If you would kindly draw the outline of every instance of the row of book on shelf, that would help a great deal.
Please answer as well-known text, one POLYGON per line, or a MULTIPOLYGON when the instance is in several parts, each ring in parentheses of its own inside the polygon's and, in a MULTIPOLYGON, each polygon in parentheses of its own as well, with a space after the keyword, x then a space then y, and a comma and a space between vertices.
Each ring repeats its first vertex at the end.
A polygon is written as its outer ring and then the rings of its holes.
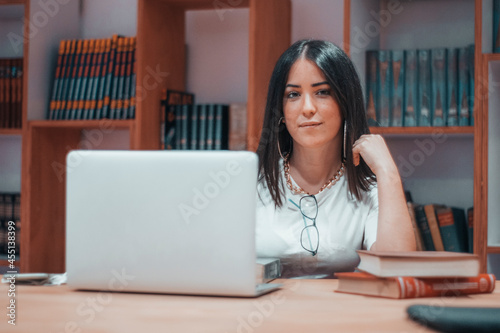
POLYGON ((414 49, 406 50, 370 50, 366 52, 366 106, 367 118, 370 126, 472 126, 474 121, 473 116, 474 92, 474 44, 465 47, 455 48, 414 49))
POLYGON ((107 118, 112 119, 131 119, 135 117, 136 74, 135 68, 136 58, 136 38, 114 35, 110 38, 105 39, 61 40, 55 72, 48 115, 49 120, 78 120, 107 118))
POLYGON ((195 97, 193 93, 171 90, 163 90, 161 101, 161 113, 162 117, 161 126, 162 138, 161 142, 163 149, 169 150, 246 150, 246 105, 241 103, 226 104, 216 103, 205 103, 199 104, 195 103, 195 97))
POLYGON ((473 207, 466 209, 439 204, 417 204, 412 201, 410 192, 406 192, 408 208, 414 230, 417 248, 418 251, 441 251, 464 252, 473 253, 473 207))
MULTIPOLYGON (((21 225, 20 216, 20 193, 0 193, 0 255, 6 255, 9 249, 9 226, 12 226, 12 222, 14 223, 15 227, 15 254, 19 256, 20 234, 20 229, 21 225)), ((10 235, 11 239, 12 239, 12 234, 10 235)), ((12 231, 12 227, 10 228, 12 231)))
POLYGON ((23 58, 4 58, 0 60, 0 128, 22 128, 22 111, 23 89, 23 58))

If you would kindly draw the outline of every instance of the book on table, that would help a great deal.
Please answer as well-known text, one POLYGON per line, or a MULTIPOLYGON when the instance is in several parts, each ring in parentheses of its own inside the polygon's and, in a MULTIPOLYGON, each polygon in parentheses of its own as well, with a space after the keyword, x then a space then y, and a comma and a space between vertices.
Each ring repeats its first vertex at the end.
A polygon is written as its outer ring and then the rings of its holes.
POLYGON ((442 251, 413 251, 409 252, 375 251, 357 250, 360 260, 358 267, 359 270, 381 277, 410 276, 419 277, 476 277, 479 273, 479 258, 476 254, 442 251))
POLYGON ((338 288, 334 291, 338 292, 363 295, 398 299, 428 297, 452 297, 462 295, 485 293, 491 293, 495 287, 495 276, 492 274, 480 274, 474 277, 437 277, 419 278, 411 276, 401 276, 384 278, 362 272, 346 272, 334 274, 338 279, 338 288))

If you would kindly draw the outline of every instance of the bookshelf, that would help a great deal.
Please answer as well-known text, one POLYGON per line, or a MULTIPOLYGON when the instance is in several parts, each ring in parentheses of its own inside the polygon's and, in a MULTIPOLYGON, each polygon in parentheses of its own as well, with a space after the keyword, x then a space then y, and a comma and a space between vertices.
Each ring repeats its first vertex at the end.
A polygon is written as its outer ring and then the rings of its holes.
MULTIPOLYGON (((23 99, 21 114, 21 127, 17 128, 0 128, 0 154, 3 158, 0 162, 0 192, 21 192, 21 154, 23 135, 25 130, 26 114, 26 104, 23 99)), ((0 0, 0 58, 23 58, 23 88, 27 79, 27 63, 28 45, 24 43, 14 45, 9 38, 11 33, 15 34, 22 37, 26 28, 22 20, 30 5, 24 0, 0 0)), ((0 257, 0 266, 8 266, 7 255, 0 257)), ((16 256, 16 266, 19 266, 19 256, 16 256)), ((19 232, 15 236, 20 237, 19 232)))
MULTIPOLYGON (((31 66, 29 83, 26 74, 24 84, 30 91, 30 96, 25 96, 22 131, 0 131, 0 136, 23 136, 22 187, 22 212, 23 230, 21 272, 64 272, 64 217, 65 185, 59 168, 65 165, 66 152, 82 146, 82 132, 87 130, 104 131, 108 128, 129 132, 129 149, 160 149, 159 104, 162 88, 184 89, 186 85, 185 20, 186 10, 217 9, 213 0, 137 0, 137 87, 143 94, 137 101, 136 118, 132 120, 52 121, 44 121, 48 102, 50 85, 58 43, 63 38, 80 38, 78 28, 78 5, 69 4, 59 8, 66 15, 56 15, 38 38, 30 40, 30 48, 37 50, 37 57, 28 58, 25 46, 25 68, 31 66), (152 76, 151 71, 168 75, 152 76)), ((358 33, 378 21, 371 12, 380 13, 390 5, 386 0, 344 0, 344 47, 350 54, 360 73, 364 73, 364 51, 369 48, 422 47, 437 47, 445 41, 449 47, 462 46, 464 39, 466 43, 475 43, 476 83, 488 64, 500 63, 500 57, 482 49, 486 39, 482 31, 491 30, 491 22, 483 18, 492 2, 478 0, 398 1, 405 9, 396 15, 392 15, 390 24, 379 27, 379 32, 364 42, 358 33), (429 28, 433 37, 429 39, 429 28)), ((257 148, 269 78, 276 59, 291 44, 291 0, 236 0, 221 3, 232 8, 249 8, 249 48, 247 111, 248 146, 251 151, 257 148)), ((487 122, 486 102, 482 99, 475 107, 475 125, 465 127, 414 127, 372 128, 372 132, 381 134, 396 142, 431 135, 437 130, 452 138, 447 145, 457 147, 463 142, 467 142, 468 168, 474 170, 467 178, 463 188, 453 189, 452 197, 466 191, 474 194, 464 199, 480 209, 475 209, 475 251, 482 259, 482 271, 486 270, 487 253, 500 253, 500 246, 486 242, 488 221, 484 212, 488 207, 488 149, 485 143, 490 138, 484 127, 487 122)), ((41 10, 35 1, 0 1, 0 4, 24 4, 26 18, 41 10)), ((450 162, 454 169, 461 167, 456 155, 450 162)), ((438 166, 439 156, 432 156, 430 168, 438 166)), ((500 91, 494 91, 489 97, 495 96, 500 96, 500 91)), ((476 97, 481 93, 476 84, 476 97)), ((446 179, 448 185, 454 179, 446 179)))

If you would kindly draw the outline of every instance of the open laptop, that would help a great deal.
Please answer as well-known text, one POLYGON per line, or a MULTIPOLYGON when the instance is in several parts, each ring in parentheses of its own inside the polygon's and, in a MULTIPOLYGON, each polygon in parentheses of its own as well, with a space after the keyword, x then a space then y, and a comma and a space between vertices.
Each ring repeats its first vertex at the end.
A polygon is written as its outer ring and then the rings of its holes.
POLYGON ((66 265, 68 286, 77 289, 251 297, 277 289, 279 284, 256 284, 255 226, 256 186, 258 162, 256 154, 244 151, 100 151, 77 150, 67 154, 66 223, 66 265))

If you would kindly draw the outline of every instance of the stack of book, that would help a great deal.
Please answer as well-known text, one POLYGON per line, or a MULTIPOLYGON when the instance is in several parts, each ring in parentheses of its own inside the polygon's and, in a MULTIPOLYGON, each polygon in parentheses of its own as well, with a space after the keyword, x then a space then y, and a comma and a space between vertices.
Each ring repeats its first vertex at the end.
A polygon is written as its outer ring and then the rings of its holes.
POLYGON ((360 261, 357 272, 335 273, 339 281, 337 291, 346 293, 399 299, 406 298, 431 297, 455 297, 462 295, 484 293, 490 293, 494 290, 496 277, 492 274, 479 274, 479 260, 477 256, 472 254, 437 251, 433 252, 387 252, 358 250, 360 261))
POLYGON ((370 50, 366 52, 366 106, 367 118, 370 126, 473 126, 474 76, 474 45, 460 48, 446 48, 403 50, 370 50))
POLYGON ((13 247, 8 245, 12 240, 12 235, 9 241, 9 228, 11 232, 13 225, 15 228, 15 254, 19 256, 20 242, 19 244, 20 236, 20 229, 21 225, 20 218, 20 193, 0 193, 0 254, 7 254, 8 250, 13 247))
POLYGON ((48 116, 49 120, 79 120, 108 118, 113 119, 131 119, 135 117, 135 86, 136 82, 135 67, 135 57, 136 41, 135 37, 122 37, 115 34, 112 38, 104 39, 78 40, 61 40, 57 61, 48 116))
POLYGON ((23 70, 23 58, 5 58, 0 60, 0 128, 22 128, 22 114, 23 86, 22 82, 23 70))

